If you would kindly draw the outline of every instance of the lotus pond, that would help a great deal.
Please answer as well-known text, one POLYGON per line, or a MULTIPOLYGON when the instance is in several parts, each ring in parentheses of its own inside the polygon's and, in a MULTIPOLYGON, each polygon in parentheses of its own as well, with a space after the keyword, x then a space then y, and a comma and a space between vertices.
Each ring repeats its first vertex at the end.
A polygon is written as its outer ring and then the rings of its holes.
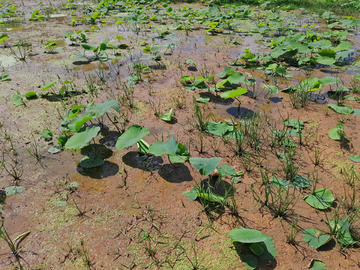
POLYGON ((186 3, 137 0, 129 1, 108 0, 86 1, 20 1, 0 1, 0 143, 1 269, 358 269, 360 265, 359 197, 360 167, 360 66, 359 1, 341 1, 326 11, 301 8, 293 11, 290 5, 274 5, 275 1, 265 1, 256 6, 241 4, 218 5, 216 1, 186 3))

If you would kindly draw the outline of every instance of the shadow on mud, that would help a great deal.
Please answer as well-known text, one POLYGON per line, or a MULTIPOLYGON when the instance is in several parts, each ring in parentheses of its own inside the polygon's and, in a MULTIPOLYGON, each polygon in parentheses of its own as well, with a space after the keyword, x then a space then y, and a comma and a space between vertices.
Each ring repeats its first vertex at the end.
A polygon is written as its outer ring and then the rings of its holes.
POLYGON ((251 119, 255 117, 256 115, 257 114, 253 111, 249 109, 243 107, 237 108, 239 107, 231 107, 226 110, 227 113, 236 118, 245 119, 251 119))
POLYGON ((82 175, 97 179, 101 179, 106 178, 110 176, 116 175, 119 171, 119 167, 116 163, 108 162, 110 161, 105 161, 103 165, 98 167, 92 168, 85 168, 77 167, 77 172, 82 175))
POLYGON ((98 144, 91 144, 87 146, 86 146, 81 149, 81 154, 84 155, 88 155, 91 153, 95 153, 101 156, 101 158, 105 159, 109 158, 113 155, 113 151, 105 146, 106 145, 98 144))
POLYGON ((184 164, 180 163, 175 163, 171 164, 166 164, 162 165, 159 169, 159 175, 165 180, 172 183, 179 183, 187 181, 192 181, 193 179, 189 170, 184 164))
POLYGON ((206 188, 204 189, 209 189, 214 193, 221 196, 225 197, 226 196, 232 196, 235 192, 235 190, 228 182, 224 181, 218 181, 215 179, 205 179, 201 181, 201 187, 206 188))
POLYGON ((122 161, 127 165, 131 167, 140 169, 146 171, 155 171, 160 169, 163 162, 163 159, 160 157, 152 156, 142 155, 138 152, 132 151, 127 153, 122 157, 122 161))
POLYGON ((146 171, 158 171, 159 175, 165 180, 172 183, 179 183, 187 181, 192 181, 193 179, 189 170, 185 165, 181 163, 163 164, 164 161, 161 157, 142 155, 138 152, 133 151, 129 152, 123 156, 122 161, 127 165, 133 168, 137 168, 146 171))

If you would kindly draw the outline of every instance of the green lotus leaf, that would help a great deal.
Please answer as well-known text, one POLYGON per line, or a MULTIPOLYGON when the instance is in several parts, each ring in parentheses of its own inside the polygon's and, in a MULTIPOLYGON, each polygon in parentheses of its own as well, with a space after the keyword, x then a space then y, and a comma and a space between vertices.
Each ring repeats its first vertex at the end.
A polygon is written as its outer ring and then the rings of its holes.
POLYGON ((198 172, 202 175, 207 176, 213 172, 219 163, 221 159, 220 157, 206 158, 195 157, 189 159, 190 162, 198 172))

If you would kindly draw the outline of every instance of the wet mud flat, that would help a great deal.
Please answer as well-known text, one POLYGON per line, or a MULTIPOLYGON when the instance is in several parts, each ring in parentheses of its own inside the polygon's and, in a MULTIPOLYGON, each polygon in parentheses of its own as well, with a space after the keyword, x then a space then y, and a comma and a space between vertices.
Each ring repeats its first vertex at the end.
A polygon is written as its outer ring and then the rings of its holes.
POLYGON ((216 7, 199 4, 171 4, 110 1, 80 3, 64 1, 40 4, 27 0, 24 7, 20 1, 13 4, 3 4, 1 9, 5 14, 0 28, 4 39, 0 44, 1 78, 0 102, 1 188, 7 195, 2 205, 3 228, 14 242, 15 253, 11 253, 11 246, 2 239, 0 265, 5 269, 39 269, 246 269, 254 256, 258 269, 310 269, 314 263, 325 263, 327 269, 357 269, 359 264, 358 234, 359 130, 359 47, 358 18, 294 11, 273 11, 241 6, 216 7), (267 246, 268 258, 231 239, 228 232, 238 228, 256 230, 270 237, 274 247, 267 246))

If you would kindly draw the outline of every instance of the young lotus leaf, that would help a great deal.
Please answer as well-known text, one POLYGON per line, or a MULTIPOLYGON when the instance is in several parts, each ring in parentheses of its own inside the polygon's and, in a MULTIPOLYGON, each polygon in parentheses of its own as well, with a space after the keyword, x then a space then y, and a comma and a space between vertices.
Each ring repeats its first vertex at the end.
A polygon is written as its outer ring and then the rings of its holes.
POLYGON ((270 92, 270 93, 275 95, 276 94, 279 92, 279 88, 278 90, 277 86, 273 85, 265 85, 265 86, 270 92))
POLYGON ((244 228, 240 227, 242 228, 237 228, 230 231, 229 234, 232 241, 234 242, 236 241, 242 243, 257 243, 265 241, 267 239, 266 235, 257 230, 244 228))
POLYGON ((210 191, 204 192, 198 191, 194 194, 198 197, 204 200, 215 203, 224 204, 226 203, 226 199, 224 197, 214 193, 210 191))
POLYGON ((333 233, 336 233, 338 242, 340 244, 343 246, 349 246, 353 245, 357 243, 352 237, 350 230, 350 224, 348 220, 348 216, 345 216, 343 219, 339 220, 328 220, 327 222, 333 233))
POLYGON ((246 77, 242 73, 236 72, 235 72, 231 74, 227 79, 229 83, 234 84, 238 84, 242 82, 244 82, 246 77))
POLYGON ((64 38, 67 38, 73 35, 74 33, 74 31, 69 31, 65 33, 64 38))
POLYGON ((80 43, 80 46, 86 50, 89 51, 93 51, 98 47, 95 47, 85 43, 80 43))
POLYGON ((189 159, 190 162, 201 175, 207 176, 213 172, 219 163, 221 159, 220 157, 206 158, 195 157, 189 159))
POLYGON ((235 169, 231 166, 226 164, 222 165, 221 165, 217 167, 217 169, 220 175, 224 177, 226 177, 234 175, 236 173, 235 169))
POLYGON ((284 119, 284 124, 290 127, 297 129, 303 129, 304 127, 304 123, 300 121, 297 119, 286 119, 285 121, 284 119))
POLYGON ((309 246, 314 248, 318 248, 325 244, 331 240, 331 236, 324 233, 316 229, 312 228, 309 228, 303 231, 303 239, 309 246))
POLYGON ((95 138, 100 130, 100 127, 94 127, 87 127, 84 129, 76 133, 70 138, 69 138, 65 144, 65 148, 68 149, 80 149, 85 146, 94 138, 95 138))
POLYGON ((244 263, 246 268, 250 270, 256 269, 258 265, 258 258, 252 254, 243 254, 245 255, 241 255, 241 259, 244 263))
POLYGON ((44 91, 48 89, 57 83, 55 82, 50 82, 46 84, 42 87, 43 92, 44 91))
POLYGON ((360 155, 352 155, 351 157, 350 155, 350 160, 352 160, 354 162, 360 162, 360 155))
POLYGON ((218 76, 222 79, 227 77, 231 74, 235 72, 235 69, 231 67, 225 67, 224 71, 221 73, 217 74, 217 76, 218 76))
POLYGON ((105 160, 98 155, 94 155, 92 156, 87 156, 82 159, 79 164, 80 167, 85 168, 92 168, 102 166, 104 164, 105 160))
POLYGON ((299 83, 298 89, 305 91, 313 92, 319 90, 321 88, 321 84, 319 83, 319 79, 317 78, 309 78, 299 83))
POLYGON ((128 130, 123 133, 118 139, 116 145, 116 149, 120 150, 124 148, 129 147, 144 137, 150 134, 150 131, 146 128, 144 128, 138 125, 133 125, 128 128, 128 130))
POLYGON ((86 108, 86 106, 81 104, 82 105, 76 105, 69 107, 73 110, 78 110, 86 108))
POLYGON ((194 85, 196 86, 200 86, 203 82, 204 84, 205 78, 199 76, 198 78, 197 76, 194 82, 194 85))
POLYGON ((228 132, 230 131, 230 127, 226 124, 222 122, 219 122, 209 121, 205 123, 205 132, 209 133, 215 136, 223 136, 228 132))
POLYGON ((351 47, 351 42, 347 41, 343 41, 345 42, 341 42, 338 46, 334 48, 334 50, 339 51, 345 50, 349 50, 351 47))
POLYGON ((186 58, 185 63, 189 64, 193 64, 196 68, 196 63, 192 60, 191 59, 187 59, 186 58))
POLYGON ((332 204, 335 199, 331 191, 325 188, 320 188, 322 189, 317 189, 313 194, 309 194, 308 196, 303 197, 308 204, 313 207, 320 210, 323 210, 331 207, 332 204))
POLYGON ((76 54, 72 54, 69 56, 73 59, 81 59, 86 58, 86 55, 82 54, 79 52, 76 54))
POLYGON ((17 91, 17 94, 14 94, 11 101, 13 103, 11 104, 18 105, 24 105, 25 103, 23 102, 23 98, 21 96, 19 91, 17 91))
POLYGON ((9 73, 4 73, 0 75, 0 80, 2 81, 6 81, 9 77, 9 73))
POLYGON ((169 159, 171 162, 178 163, 183 163, 189 160, 190 156, 190 154, 186 147, 183 144, 179 143, 178 142, 178 147, 174 156, 173 155, 169 155, 169 159))
POLYGON ((200 97, 196 99, 197 102, 204 103, 208 103, 210 101, 210 97, 200 97))
POLYGON ((48 152, 52 154, 56 154, 60 152, 61 151, 61 147, 57 146, 53 146, 55 145, 51 146, 48 150, 48 152))
POLYGON ((290 184, 287 180, 275 177, 272 177, 270 181, 274 187, 275 186, 277 188, 288 188, 290 184))
POLYGON ((292 179, 291 184, 292 186, 299 189, 306 188, 311 186, 311 181, 307 178, 303 176, 299 175, 297 175, 292 179))
POLYGON ((6 34, 2 34, 0 37, 0 43, 1 43, 8 39, 10 37, 6 34))
POLYGON ((258 243, 264 250, 264 251, 259 257, 259 258, 267 260, 270 260, 276 257, 277 254, 272 237, 269 236, 263 233, 263 235, 266 239, 265 241, 258 243))
POLYGON ((230 127, 229 127, 228 133, 227 131, 224 135, 224 137, 230 138, 228 139, 239 140, 243 140, 245 137, 243 133, 234 126, 230 127))
POLYGON ((198 187, 193 187, 190 191, 184 192, 183 191, 183 195, 184 195, 188 198, 186 199, 192 200, 196 200, 197 198, 196 194, 198 191, 198 187))
POLYGON ((345 246, 351 246, 357 243, 358 242, 354 240, 349 229, 349 228, 345 229, 340 230, 337 235, 337 240, 340 245, 345 246))
POLYGON ((308 270, 326 270, 326 264, 321 261, 317 260, 313 260, 311 263, 310 267, 312 267, 308 270))
POLYGON ((150 153, 156 156, 167 155, 165 154, 169 155, 176 156, 176 152, 178 148, 178 144, 174 136, 172 136, 170 140, 169 140, 165 143, 161 142, 161 141, 153 143, 149 148, 149 153, 150 153))
POLYGON ((68 125, 69 130, 72 131, 79 131, 85 123, 89 120, 93 119, 92 117, 88 116, 87 117, 87 113, 76 118, 73 118, 68 125))
POLYGON ((277 152, 275 153, 278 158, 281 159, 285 159, 287 156, 288 155, 283 152, 277 152))
POLYGON ((328 49, 324 49, 320 51, 319 51, 316 57, 316 61, 320 64, 325 65, 332 65, 336 62, 335 55, 336 57, 336 53, 334 50, 328 49))
POLYGON ((221 81, 216 84, 216 88, 214 88, 218 90, 228 82, 228 79, 224 79, 226 80, 221 81))
POLYGON ((231 178, 231 182, 234 184, 236 184, 240 182, 241 182, 241 176, 235 176, 231 178))
POLYGON ((25 98, 28 99, 32 99, 37 97, 37 93, 33 91, 28 91, 27 93, 26 91, 25 98))
POLYGON ((352 114, 353 112, 354 111, 352 106, 344 106, 333 104, 328 104, 328 107, 335 111, 336 112, 342 114, 349 115, 347 114, 352 114))
POLYGON ((234 90, 227 91, 221 94, 220 97, 226 99, 231 98, 235 98, 246 93, 247 93, 247 89, 245 88, 238 88, 234 90))
MULTIPOLYGON (((359 116, 360 116, 360 109, 353 109, 353 114, 359 116)), ((358 97, 354 97, 355 100, 359 101, 360 99, 358 97), (359 99, 356 99, 357 98, 359 99)))
POLYGON ((94 105, 91 103, 87 106, 86 113, 87 115, 92 117, 93 118, 98 118, 102 116, 112 108, 116 111, 118 112, 120 110, 120 106, 118 102, 119 101, 109 99, 102 103, 98 103, 94 105))
POLYGON ((49 139, 53 137, 53 134, 51 130, 47 128, 48 129, 44 129, 41 134, 43 138, 49 139))
POLYGON ((59 146, 64 147, 62 146, 66 146, 65 145, 68 140, 69 139, 65 136, 61 136, 58 138, 58 142, 57 142, 59 146))
POLYGON ((160 119, 164 121, 169 122, 172 120, 173 111, 172 107, 168 113, 165 113, 160 116, 160 119))
POLYGON ((333 128, 335 129, 331 129, 328 133, 329 137, 334 140, 341 140, 341 136, 339 135, 338 130, 337 128, 333 128))
POLYGON ((319 83, 323 85, 328 85, 337 83, 341 80, 338 78, 332 77, 326 76, 328 77, 324 77, 319 79, 319 83))
POLYGON ((5 189, 6 195, 9 196, 18 194, 22 193, 25 189, 24 187, 20 186, 11 186, 6 188, 5 189))
POLYGON ((140 154, 147 155, 149 153, 149 149, 150 145, 145 141, 141 139, 137 142, 138 152, 139 150, 140 154))
POLYGON ((190 200, 195 200, 198 198, 215 203, 219 203, 222 204, 226 203, 226 202, 225 198, 210 191, 204 191, 202 188, 194 186, 190 191, 182 193, 190 200))

